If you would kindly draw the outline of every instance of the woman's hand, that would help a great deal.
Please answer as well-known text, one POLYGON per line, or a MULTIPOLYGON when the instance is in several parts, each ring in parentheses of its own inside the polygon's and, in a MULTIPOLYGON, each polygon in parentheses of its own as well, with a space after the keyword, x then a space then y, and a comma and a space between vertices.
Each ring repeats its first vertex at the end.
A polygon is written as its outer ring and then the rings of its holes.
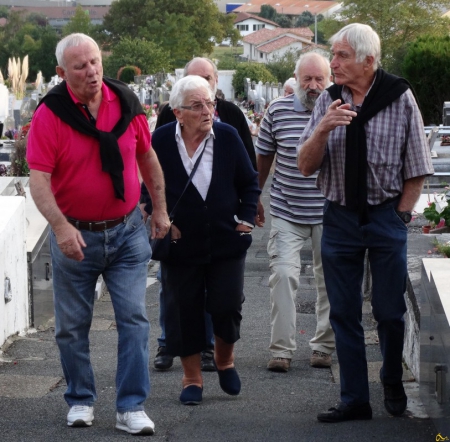
POLYGON ((243 224, 237 224, 235 231, 241 232, 245 234, 251 234, 252 230, 252 228, 243 224))
POLYGON ((171 241, 175 241, 181 238, 181 231, 175 226, 177 225, 172 224, 171 229, 171 241))

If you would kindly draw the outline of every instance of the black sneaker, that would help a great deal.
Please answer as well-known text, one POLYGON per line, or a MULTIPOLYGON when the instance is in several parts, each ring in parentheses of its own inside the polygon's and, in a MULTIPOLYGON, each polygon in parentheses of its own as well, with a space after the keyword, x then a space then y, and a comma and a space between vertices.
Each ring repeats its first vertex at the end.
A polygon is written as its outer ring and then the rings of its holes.
POLYGON ((212 372, 216 371, 216 368, 214 362, 214 355, 213 350, 208 350, 201 352, 201 370, 207 372, 212 372))
POLYGON ((369 403, 359 404, 358 405, 350 406, 342 402, 333 407, 329 409, 327 412, 318 414, 317 418, 320 422, 335 423, 351 420, 368 420, 372 419, 372 411, 371 407, 369 403))
POLYGON ((166 370, 172 367, 174 357, 166 352, 166 347, 159 347, 156 356, 154 360, 154 367, 159 370, 166 370))

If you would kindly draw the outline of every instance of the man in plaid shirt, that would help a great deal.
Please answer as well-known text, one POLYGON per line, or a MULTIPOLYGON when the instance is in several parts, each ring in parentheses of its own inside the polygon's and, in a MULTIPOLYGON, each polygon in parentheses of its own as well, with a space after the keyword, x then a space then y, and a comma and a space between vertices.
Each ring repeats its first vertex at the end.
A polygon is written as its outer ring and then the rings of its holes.
POLYGON ((345 27, 331 38, 333 60, 331 64, 336 83, 318 98, 309 125, 304 130, 298 146, 298 167, 306 177, 320 169, 316 184, 325 197, 322 244, 322 260, 326 287, 330 303, 330 321, 336 335, 336 347, 340 368, 341 398, 336 406, 318 415, 318 420, 324 422, 339 422, 347 420, 372 418, 372 411, 369 401, 369 387, 362 318, 362 285, 365 255, 367 250, 372 274, 372 310, 378 325, 378 333, 383 362, 379 375, 384 388, 384 406, 391 415, 402 415, 406 408, 407 401, 402 382, 402 361, 404 330, 403 314, 407 311, 404 299, 407 276, 407 225, 411 219, 411 212, 421 192, 425 176, 434 173, 419 109, 407 81, 389 74, 379 68, 380 54, 380 39, 369 25, 352 24, 345 27))

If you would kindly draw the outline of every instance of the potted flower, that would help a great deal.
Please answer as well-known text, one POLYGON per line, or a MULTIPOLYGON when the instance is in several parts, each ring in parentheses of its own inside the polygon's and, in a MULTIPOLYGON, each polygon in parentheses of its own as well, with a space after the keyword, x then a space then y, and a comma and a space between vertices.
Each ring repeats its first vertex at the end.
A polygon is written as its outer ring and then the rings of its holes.
MULTIPOLYGON (((423 214, 425 218, 429 221, 430 227, 429 231, 434 231, 434 233, 441 233, 449 230, 450 224, 450 206, 447 200, 447 205, 442 209, 441 205, 444 201, 445 203, 446 195, 445 193, 440 195, 435 195, 435 202, 429 202, 427 207, 423 210, 423 214), (437 231, 439 228, 439 232, 437 231)), ((425 232, 427 226, 424 226, 424 234, 425 232)))
POLYGON ((441 140, 441 146, 449 146, 450 144, 450 135, 442 135, 441 140))

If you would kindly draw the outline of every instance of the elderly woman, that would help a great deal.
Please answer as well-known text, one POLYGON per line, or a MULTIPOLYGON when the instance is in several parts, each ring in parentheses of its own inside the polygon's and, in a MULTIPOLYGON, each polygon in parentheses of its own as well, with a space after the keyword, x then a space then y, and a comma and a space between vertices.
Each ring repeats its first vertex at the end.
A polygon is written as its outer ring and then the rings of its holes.
POLYGON ((283 86, 284 96, 290 95, 294 93, 296 85, 296 79, 293 77, 291 77, 286 80, 283 86))
POLYGON ((162 126, 154 132, 152 143, 165 175, 168 212, 171 213, 176 203, 176 210, 172 218, 170 257, 161 264, 162 283, 165 289, 166 303, 166 334, 167 350, 169 354, 181 357, 184 374, 180 401, 187 405, 199 404, 202 400, 203 381, 201 374, 201 352, 206 348, 204 310, 211 314, 215 338, 214 360, 222 390, 231 395, 239 395, 241 383, 234 365, 234 343, 240 338, 241 307, 244 300, 243 281, 246 252, 252 241, 251 233, 255 216, 259 192, 257 176, 236 130, 229 125, 213 121, 214 109, 214 95, 205 79, 198 76, 186 76, 174 85, 169 103, 178 121, 162 126), (198 167, 184 194, 182 194, 194 165, 200 156, 198 167))

